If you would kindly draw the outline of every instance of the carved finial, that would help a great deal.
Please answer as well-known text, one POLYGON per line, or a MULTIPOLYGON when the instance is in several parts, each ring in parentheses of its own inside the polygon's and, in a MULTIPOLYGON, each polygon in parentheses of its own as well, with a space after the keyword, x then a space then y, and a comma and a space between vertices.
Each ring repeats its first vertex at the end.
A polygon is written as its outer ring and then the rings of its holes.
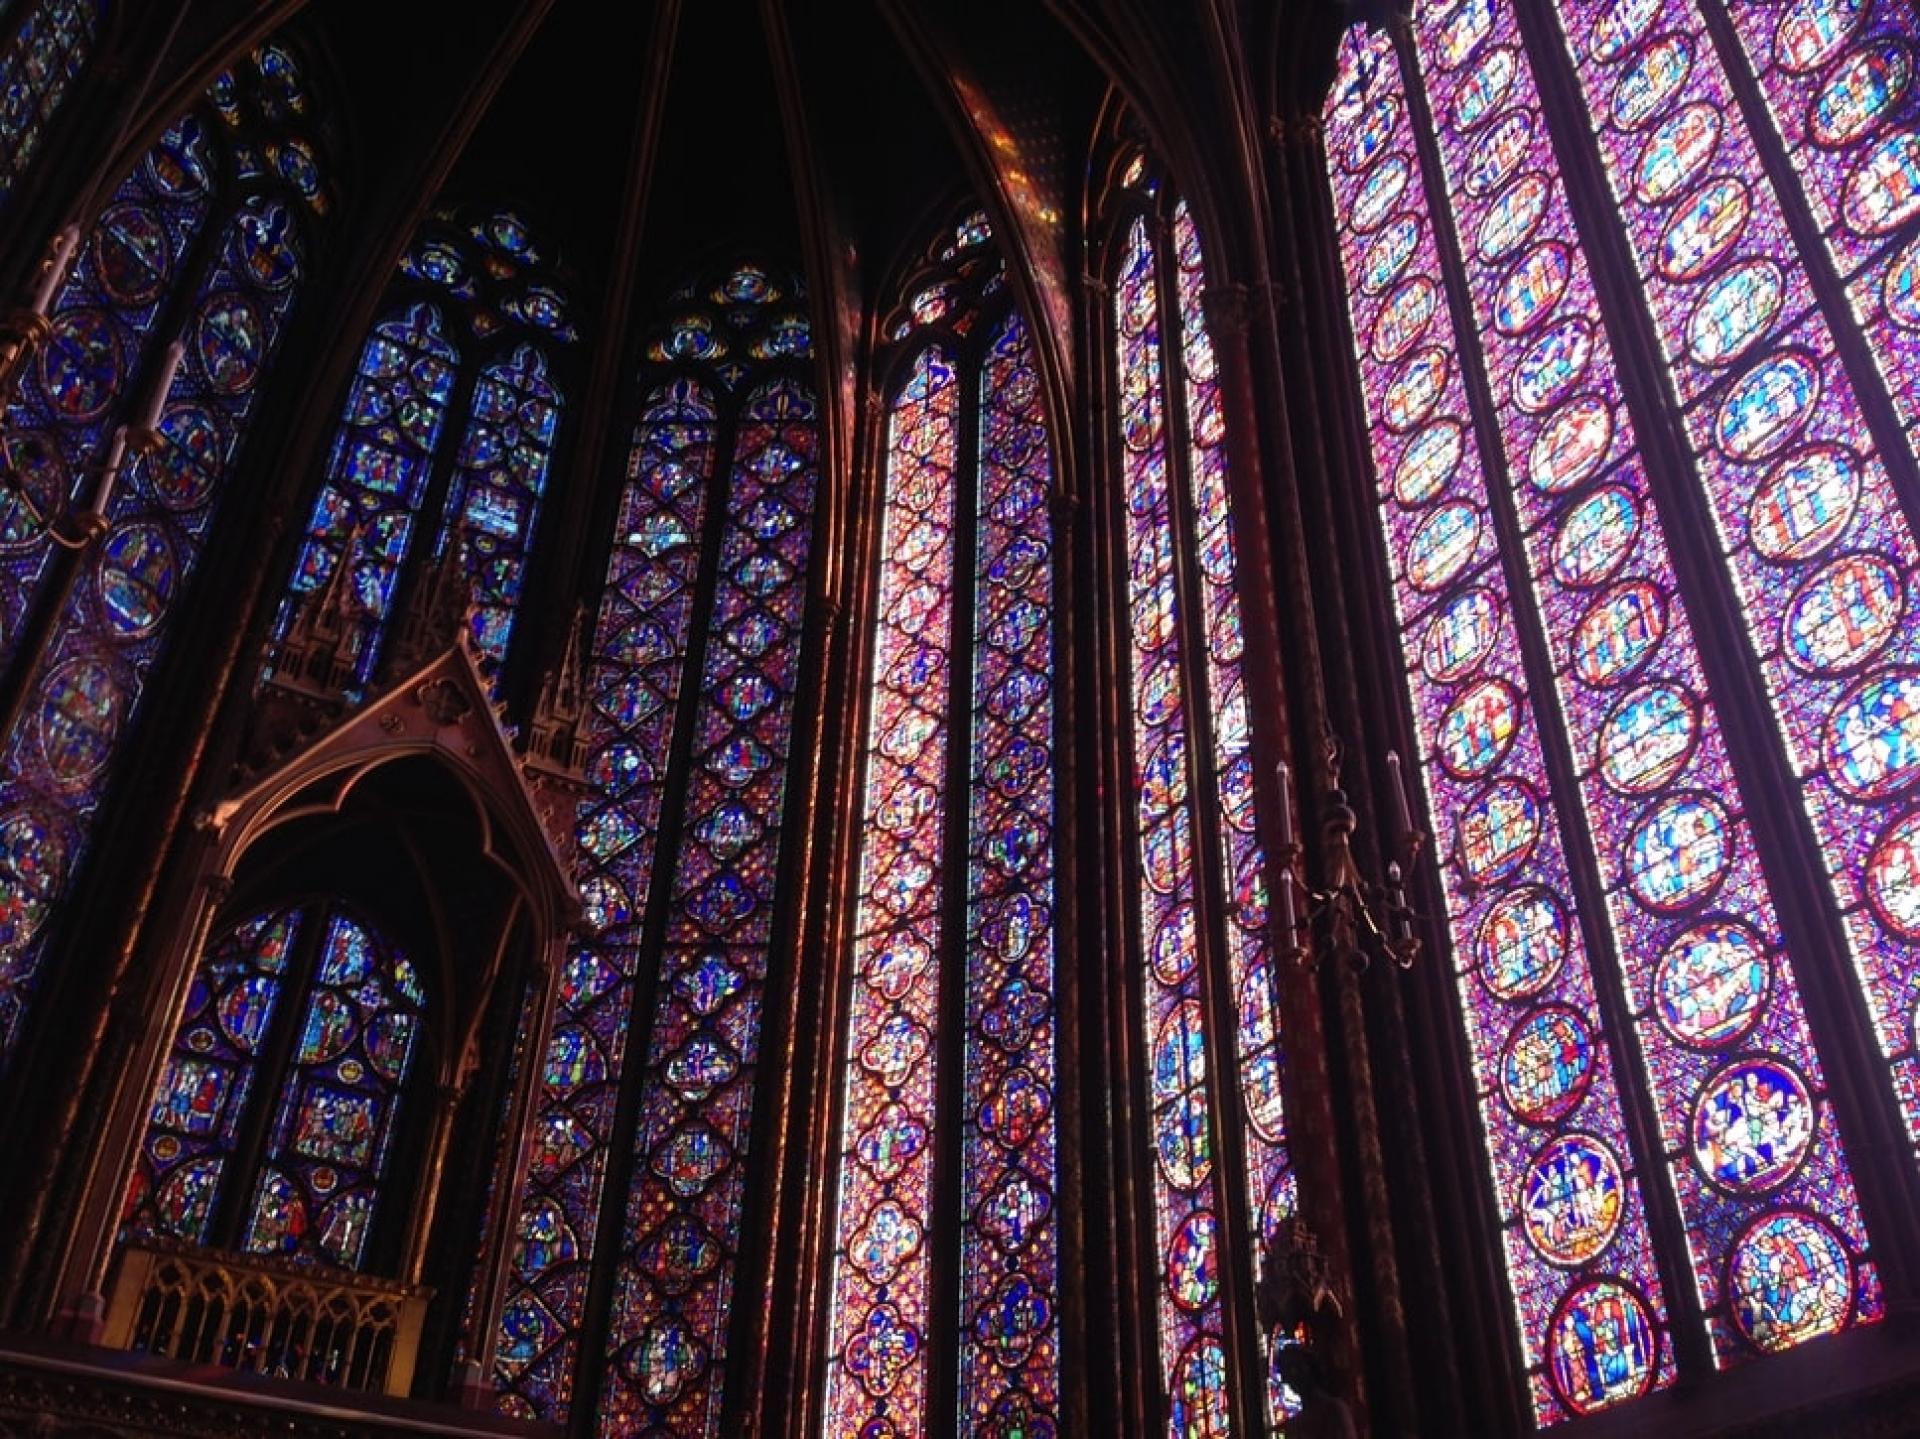
POLYGON ((559 667, 546 674, 528 731, 527 764, 548 776, 574 782, 583 776, 587 745, 585 734, 586 708, 585 658, 582 637, 586 622, 585 607, 576 607, 559 667))
POLYGON ((467 555, 469 532, 464 523, 450 536, 435 565, 401 614, 386 666, 390 679, 403 676, 455 645, 471 645, 471 621, 474 605, 467 555))
POLYGON ((282 640, 275 646, 271 681, 281 687, 320 699, 339 699, 351 685, 354 665, 353 646, 362 609, 353 581, 353 564, 366 532, 363 524, 355 524, 322 585, 307 596, 282 640))

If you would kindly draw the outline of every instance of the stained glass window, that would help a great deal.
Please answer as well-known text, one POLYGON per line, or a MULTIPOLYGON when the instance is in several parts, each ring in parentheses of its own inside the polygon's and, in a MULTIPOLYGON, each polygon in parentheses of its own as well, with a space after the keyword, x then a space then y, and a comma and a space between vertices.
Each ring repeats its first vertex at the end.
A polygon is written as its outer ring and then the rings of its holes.
POLYGON ((547 257, 515 214, 500 211, 474 221, 444 210, 430 219, 403 258, 389 293, 394 306, 374 327, 363 349, 275 633, 285 634, 304 595, 323 586, 349 546, 352 550, 354 678, 363 685, 373 679, 387 622, 404 583, 422 515, 439 515, 429 555, 438 558, 450 544, 461 548, 475 603, 471 624, 475 649, 489 675, 506 661, 562 413, 562 394, 549 371, 551 351, 578 339, 547 257), (463 411, 465 425, 456 431, 448 421, 463 411))
POLYGON ((495 1372, 506 1413, 557 1419, 573 1404, 590 1273, 608 1215, 624 1216, 614 1254, 607 1372, 597 1411, 602 1432, 717 1433, 749 1167, 763 993, 781 888, 788 769, 819 474, 809 324, 800 287, 744 264, 673 295, 668 319, 650 339, 633 443, 593 640, 591 793, 580 808, 581 890, 594 936, 568 959, 549 1050, 527 1184, 519 1203, 495 1372), (673 847, 660 848, 671 769, 688 774, 673 847), (611 1157, 629 1149, 632 1178, 626 1195, 605 1193, 611 1157), (638 1119, 632 1134, 614 1132, 622 1090, 633 1095, 638 1119), (680 742, 691 745, 685 765, 666 763, 680 742), (651 1014, 634 1013, 640 994, 656 995, 651 1014))
POLYGON ((929 1374, 935 1345, 956 1343, 963 1422, 981 1432, 1050 1432, 1059 1415, 1058 1267, 1055 1090, 1052 457, 1032 343, 1021 317, 985 300, 1003 285, 987 221, 976 214, 937 241, 889 330, 906 370, 889 412, 861 860, 839 1172, 826 1428, 833 1435, 930 1433, 929 1374), (957 1316, 936 1312, 934 1274, 957 1259, 934 1240, 940 1184, 961 1186, 957 1316), (936 1123, 940 1091, 952 1082, 964 1093, 959 1135, 949 1138, 936 1123), (964 969, 965 1013, 943 1014, 943 973, 964 969), (961 1030, 961 1075, 942 1078, 940 1034, 961 1030), (946 916, 954 893, 965 893, 965 929, 954 933, 946 916), (966 850, 949 840, 955 813, 966 816, 966 850), (953 1145, 962 1159, 957 1172, 937 1156, 953 1145))
MULTIPOLYGON (((24 8, 0 55, 0 206, 6 200, 29 167, 44 138, 46 128, 91 54, 104 14, 103 0, 41 0, 24 8)), ((0 31, 13 18, 0 14, 0 31)))
POLYGON ((1441 840, 1451 930, 1526 1368, 1541 1423, 1637 1397, 1674 1373, 1641 1196, 1662 1185, 1676 1207, 1708 1351, 1720 1367, 1880 1317, 1884 1301, 1800 983, 1837 945, 1782 928, 1769 876, 1803 868, 1800 837, 1751 819, 1742 795, 1770 772, 1724 735, 1687 596, 1727 594, 1797 777, 1834 896, 1911 1124, 1915 962, 1875 883, 1896 869, 1906 766, 1896 664, 1912 658, 1905 588, 1915 548, 1834 327, 1858 325, 1891 376, 1881 310, 1856 287, 1856 316, 1830 297, 1902 243, 1901 146, 1904 6, 1671 0, 1542 8, 1536 29, 1509 0, 1427 0, 1405 37, 1351 30, 1327 112, 1327 158, 1427 797, 1441 840), (1730 62, 1753 67, 1796 164, 1784 199, 1727 73, 1730 62), (1638 303, 1603 317, 1588 254, 1616 245, 1638 274, 1638 303), (1726 558, 1681 587, 1667 532, 1705 519, 1726 558), (1568 154, 1591 145, 1613 193, 1585 207, 1564 181, 1568 154), (1633 1031, 1637 1072, 1612 1074, 1594 1024, 1612 1014, 1633 1031), (1668 362, 1658 377, 1624 371, 1611 348, 1622 332, 1644 334, 1668 362), (1682 422, 1683 464, 1640 450, 1637 429, 1663 427, 1670 412, 1682 422), (1540 96, 1548 85, 1577 86, 1592 124, 1561 127, 1540 96), (1663 1152, 1635 1155, 1620 1116, 1642 1111, 1663 1152), (1796 247, 1795 202, 1828 242, 1824 252, 1796 247), (1584 927, 1568 922, 1582 889, 1605 901, 1584 927), (1588 971, 1586 945, 1615 958, 1588 971))
POLYGON ((1152 1149, 1160 1374, 1174 1435, 1229 1433, 1232 1385, 1263 1389, 1272 1423, 1283 1422, 1292 1400, 1276 1373, 1237 1377, 1228 1350, 1220 1273, 1232 1260, 1218 1246, 1223 1211, 1234 1211, 1247 1232, 1265 1236, 1294 1212, 1294 1186, 1288 1157, 1263 854, 1258 843, 1235 544, 1226 488, 1225 424, 1215 355, 1203 309, 1207 282, 1199 226, 1142 160, 1126 172, 1112 315, 1118 399, 1131 756, 1135 776, 1133 925, 1143 961, 1140 997, 1152 1149), (1246 1164, 1241 1174, 1217 1164, 1221 1126, 1231 1124, 1246 1164), (1212 1036, 1212 995, 1225 993, 1237 1022, 1231 1035, 1212 1036), (1232 1073, 1211 1073, 1211 1053, 1226 1055, 1232 1073))
POLYGON ((127 1206, 127 1232, 238 1248, 354 1269, 362 1267, 427 1002, 409 960, 366 924, 337 906, 269 910, 233 925, 210 945, 197 966, 165 1069, 156 1091, 127 1206))
POLYGON ((275 176, 248 171, 243 152, 249 144, 312 145, 310 121, 282 115, 271 96, 305 92, 287 51, 277 80, 269 83, 260 50, 244 66, 220 78, 206 103, 176 121, 116 190, 53 304, 53 334, 6 416, 15 456, 48 501, 92 496, 111 428, 129 417, 143 384, 152 385, 165 347, 155 329, 163 306, 185 293, 177 335, 186 352, 160 413, 163 445, 154 458, 134 461, 111 495, 104 538, 81 555, 70 588, 55 583, 54 548, 14 501, 0 507, 0 658, 8 658, 38 607, 57 603, 47 642, 34 661, 20 718, 0 746, 0 1055, 11 1051, 47 945, 45 926, 87 849, 91 823, 166 637, 168 617, 200 561, 225 478, 234 464, 304 271, 305 235, 319 212, 314 200, 275 176), (214 98, 225 95, 232 119, 220 120, 214 98))

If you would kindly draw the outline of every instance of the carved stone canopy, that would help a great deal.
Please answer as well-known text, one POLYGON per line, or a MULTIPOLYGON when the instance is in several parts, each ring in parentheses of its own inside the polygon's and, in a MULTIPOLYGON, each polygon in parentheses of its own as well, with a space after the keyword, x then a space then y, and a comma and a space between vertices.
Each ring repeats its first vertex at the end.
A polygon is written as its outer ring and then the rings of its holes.
MULTIPOLYGON (((384 916, 410 951, 440 971, 447 1082, 458 1082, 473 1053, 477 1025, 510 949, 525 945, 533 955, 554 954, 554 945, 581 920, 581 903, 572 877, 576 812, 583 785, 566 745, 521 755, 490 697, 488 684, 463 638, 392 682, 358 707, 339 714, 283 755, 236 777, 229 792, 200 817, 214 844, 204 877, 233 891, 227 907, 236 911, 301 892, 329 894, 384 916)), ((261 694, 263 705, 275 700, 271 682, 261 694)))

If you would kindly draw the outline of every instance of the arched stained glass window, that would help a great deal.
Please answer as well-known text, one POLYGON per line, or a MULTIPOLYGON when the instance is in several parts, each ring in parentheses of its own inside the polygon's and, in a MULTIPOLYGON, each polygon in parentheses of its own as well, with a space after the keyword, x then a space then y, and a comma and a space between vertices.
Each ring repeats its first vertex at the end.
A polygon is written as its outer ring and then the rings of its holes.
POLYGON ((215 86, 233 108, 228 120, 211 103, 179 119, 115 192, 53 305, 54 333, 7 418, 15 450, 49 501, 91 496, 112 426, 127 418, 141 382, 151 384, 164 347, 154 330, 163 307, 185 294, 177 334, 187 353, 163 405, 159 454, 132 463, 111 496, 104 538, 82 554, 70 586, 55 584, 52 546, 15 502, 6 502, 0 542, 0 654, 18 661, 13 645, 38 606, 58 603, 48 638, 25 678, 26 700, 0 751, 0 889, 9 898, 0 928, 0 1055, 11 1050, 45 950, 44 926, 86 850, 90 824, 167 633, 167 619, 199 562, 225 478, 238 454, 307 262, 305 234, 319 208, 313 195, 247 166, 249 146, 309 144, 307 122, 283 119, 275 98, 301 83, 285 51, 278 81, 268 82, 262 51, 215 86))
POLYGON ((1140 1006, 1152 1153, 1161 1372, 1172 1434, 1228 1433, 1230 1385, 1245 1382, 1264 1388, 1272 1421, 1283 1420, 1291 1399, 1275 1373, 1235 1379, 1222 1308, 1220 1268, 1233 1261, 1219 1245, 1222 1210, 1233 1208, 1245 1233, 1267 1235, 1295 1210, 1287 1147, 1262 851, 1257 841, 1233 526, 1226 499, 1225 419, 1203 306, 1206 285, 1200 232, 1184 202, 1171 201, 1143 159, 1128 168, 1117 229, 1111 339, 1116 381, 1130 712, 1128 737, 1135 779, 1132 921, 1143 962, 1140 1006), (1234 1125, 1243 1173, 1218 1163, 1224 1125, 1234 1125), (1224 1055, 1232 1073, 1212 1073, 1211 1054, 1224 1055))
POLYGON ((721 1410, 755 1108, 762 1001, 782 891, 795 689, 800 678, 819 466, 809 324, 800 287, 744 264, 673 296, 669 320, 649 342, 630 460, 593 641, 590 794, 580 808, 581 889, 595 937, 572 954, 563 977, 526 1188, 521 1196, 494 1374, 506 1413, 560 1419, 573 1403, 590 1268, 603 1245, 615 1246, 607 1367, 596 1409, 601 1433, 715 1434, 721 1410), (610 1170, 631 1155, 627 1194, 606 1194, 610 1170), (676 846, 660 848, 668 799, 679 803, 676 846), (624 1092, 637 1118, 631 1135, 614 1130, 624 1092))
POLYGON ((984 216, 973 215, 933 247, 889 330, 903 374, 888 420, 861 864, 844 1091, 825 1428, 831 1435, 932 1433, 928 1377, 936 1345, 956 1344, 959 1398, 968 1432, 1048 1432, 1060 1419, 1054 938, 1053 464, 1037 363, 1025 322, 1006 305, 1000 259, 984 216), (960 1187, 958 1256, 936 1242, 947 1191, 960 1187), (935 1274, 957 1263, 958 1314, 937 1313, 935 1274), (958 1135, 941 1128, 939 1092, 952 1083, 964 1094, 958 1135), (962 1073, 944 1078, 942 1052, 957 1053, 962 1073), (959 1029, 957 1051, 940 1038, 959 1029))
POLYGON ((126 1231, 359 1269, 365 1258, 392 1142, 416 1056, 425 998, 409 960, 363 921, 337 906, 311 905, 266 911, 232 926, 208 947, 198 966, 151 1111, 127 1206, 126 1231))
POLYGON ((91 54, 105 15, 104 0, 40 0, 22 7, 17 17, 0 12, 0 31, 18 19, 0 54, 0 206, 4 205, 37 154, 48 124, 91 54))
POLYGON ((1901 489, 1915 483, 1910 358, 1895 272, 1920 215, 1909 87, 1916 22, 1904 5, 1711 0, 1527 8, 1502 0, 1429 0, 1402 38, 1353 29, 1327 109, 1327 155, 1426 791, 1441 840, 1449 915, 1525 1360, 1540 1422, 1617 1403, 1667 1381, 1681 1311, 1720 1367, 1879 1318, 1884 1302, 1819 1050, 1846 1042, 1817 1032, 1799 988, 1849 951, 1892 1074, 1878 1102, 1919 1123, 1913 1025, 1920 959, 1904 901, 1920 884, 1907 842, 1915 762, 1903 678, 1920 645, 1911 589, 1917 553, 1901 489), (1714 687, 1745 666, 1763 695, 1810 825, 1760 818, 1744 798, 1780 770, 1723 731, 1714 687), (1810 871, 1828 880, 1830 909, 1786 924, 1774 894, 1810 871), (1589 203, 1563 180, 1574 156, 1595 161, 1613 193, 1589 203), (1601 313, 1597 255, 1619 256, 1627 303, 1601 313), (1752 131, 1733 74, 1753 75, 1774 129, 1752 131), (1634 1071, 1612 1071, 1601 1021, 1631 1032, 1634 1071), (1657 373, 1615 362, 1625 335, 1665 358, 1657 373), (1658 1250, 1691 1288, 1662 1300, 1649 1254, 1658 1250), (1657 1187, 1680 1222, 1666 1238, 1643 1216, 1657 1187), (1636 1109, 1663 1153, 1633 1153, 1636 1109), (1556 86, 1586 102, 1564 116, 1541 98, 1556 86), (1639 442, 1677 422, 1679 445, 1639 442), (1582 893, 1603 901, 1571 923, 1582 893), (1717 534, 1717 552, 1682 536, 1717 534))
POLYGON ((353 673, 362 686, 373 679, 388 619, 404 584, 422 516, 438 516, 429 555, 439 557, 450 543, 461 545, 474 596, 473 641, 490 674, 505 663, 563 408, 560 390, 549 374, 549 350, 578 339, 547 259, 516 215, 501 211, 470 222, 443 210, 423 227, 389 292, 395 305, 374 327, 363 350, 275 633, 284 636, 306 594, 323 586, 349 545, 353 550, 353 673))

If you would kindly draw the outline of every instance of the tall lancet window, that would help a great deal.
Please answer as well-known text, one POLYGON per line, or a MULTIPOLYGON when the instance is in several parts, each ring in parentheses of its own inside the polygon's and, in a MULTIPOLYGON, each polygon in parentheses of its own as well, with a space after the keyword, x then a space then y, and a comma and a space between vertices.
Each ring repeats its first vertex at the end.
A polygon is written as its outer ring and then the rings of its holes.
POLYGON ((365 342, 276 630, 284 635, 306 594, 323 586, 345 550, 352 548, 354 673, 362 685, 373 679, 389 618, 407 578, 423 518, 432 526, 431 547, 419 547, 420 563, 459 546, 476 601, 472 622, 474 647, 489 675, 505 663, 559 430, 563 399, 550 367, 556 352, 578 339, 548 259, 518 217, 507 211, 467 217, 445 210, 432 217, 401 261, 385 310, 365 342))
POLYGON ((309 237, 328 210, 312 104, 290 50, 270 45, 216 80, 206 99, 171 125, 110 198, 50 307, 51 333, 3 418, 12 462, 43 510, 90 502, 116 426, 131 421, 159 381, 170 340, 185 348, 160 411, 161 450, 129 464, 106 505, 107 532, 76 558, 63 559, 27 507, 12 497, 0 501, 0 662, 24 696, 12 729, 0 741, 0 1064, 12 1052, 50 940, 48 927, 88 850, 92 822, 168 634, 170 616, 197 568, 229 474, 237 463, 307 263, 309 237), (296 176, 261 160, 297 151, 305 158, 296 176), (22 652, 22 638, 48 625, 39 653, 22 652))
POLYGON ((91 55, 105 18, 105 0, 31 0, 25 4, 0 7, 0 208, 28 170, 61 103, 91 55))
POLYGON ((1200 231, 1186 205, 1169 195, 1141 157, 1123 173, 1113 220, 1111 341, 1117 401, 1118 496, 1127 638, 1129 747, 1135 781, 1129 910, 1141 964, 1137 1014, 1147 1067, 1161 1373, 1171 1435, 1229 1433, 1232 1386, 1261 1390, 1272 1422, 1283 1421, 1290 1398, 1274 1371, 1248 1375, 1228 1344, 1220 1278, 1225 1264, 1247 1264, 1241 1291, 1251 1293, 1250 1257, 1226 1252, 1219 1241, 1225 1213, 1243 1235, 1265 1236, 1295 1210, 1295 1188, 1287 1150, 1263 852, 1257 840, 1236 549, 1227 498, 1226 418, 1203 306, 1207 286, 1200 231))
POLYGON ((563 977, 526 1187, 518 1203, 510 1288, 494 1350, 503 1410, 557 1420, 579 1403, 592 1404, 598 1433, 718 1433, 747 1196, 764 990, 784 906, 790 749, 802 661, 819 468, 810 329, 801 287, 745 264, 675 292, 667 323, 650 339, 638 391, 632 445, 592 646, 591 794, 580 810, 581 887, 594 937, 572 954, 563 977), (597 1394, 576 1396, 583 1331, 603 1332, 606 1361, 597 1394), (589 1313, 589 1276, 597 1262, 615 1275, 607 1311, 589 1313))
POLYGON ((893 374, 887 429, 859 883, 841 1134, 825 1433, 918 1436, 938 1431, 931 1382, 936 1365, 953 1373, 960 1428, 967 1433, 1050 1432, 1059 1421, 1055 934, 1054 469, 1033 339, 1007 297, 1001 259, 984 216, 974 215, 940 238, 904 285, 906 298, 886 329, 893 374))
POLYGON ((427 999, 411 962, 364 919, 337 905, 312 904, 267 910, 226 927, 201 957, 151 1109, 127 1204, 125 1232, 361 1269, 376 1220, 396 1221, 406 1210, 378 1204, 406 1100, 427 999))
POLYGON ((1920 985, 1920 872, 1911 786, 1920 773, 1916 551, 1907 502, 1917 489, 1904 271, 1920 212, 1910 68, 1920 25, 1904 5, 1656 0, 1622 7, 1449 0, 1422 5, 1405 37, 1351 31, 1326 113, 1328 161, 1426 792, 1441 841, 1454 952, 1525 1365, 1542 1424, 1661 1388, 1691 1347, 1722 1368, 1879 1318, 1884 1302, 1822 1059, 1848 1042, 1811 1018, 1801 988, 1856 981, 1889 1064, 1884 1087, 1857 1100, 1917 1125, 1913 1003, 1920 985), (1735 742, 1715 688, 1763 697, 1762 716, 1735 742), (1800 788, 1798 807, 1756 802, 1782 773, 1800 788), (1571 193, 1564 175, 1599 174, 1612 194, 1571 193), (1621 364, 1614 346, 1662 356, 1665 368, 1621 364), (1586 102, 1557 110, 1542 99, 1559 89, 1586 102))

